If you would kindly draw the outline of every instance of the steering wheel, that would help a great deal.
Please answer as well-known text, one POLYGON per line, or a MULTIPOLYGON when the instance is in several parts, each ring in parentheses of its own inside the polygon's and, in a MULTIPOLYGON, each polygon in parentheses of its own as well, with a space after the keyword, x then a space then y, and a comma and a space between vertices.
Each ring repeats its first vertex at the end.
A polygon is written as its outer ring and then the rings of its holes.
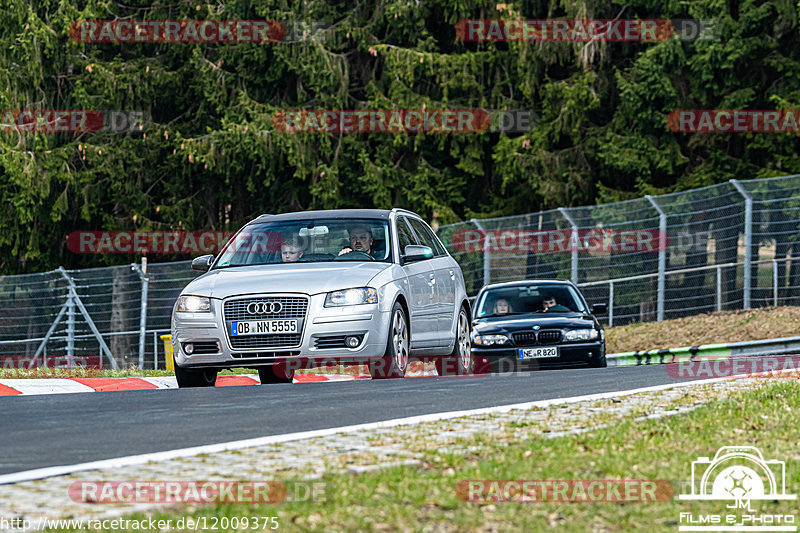
POLYGON ((375 258, 365 252, 359 251, 350 251, 334 258, 334 261, 347 261, 367 259, 371 261, 375 261, 375 258))

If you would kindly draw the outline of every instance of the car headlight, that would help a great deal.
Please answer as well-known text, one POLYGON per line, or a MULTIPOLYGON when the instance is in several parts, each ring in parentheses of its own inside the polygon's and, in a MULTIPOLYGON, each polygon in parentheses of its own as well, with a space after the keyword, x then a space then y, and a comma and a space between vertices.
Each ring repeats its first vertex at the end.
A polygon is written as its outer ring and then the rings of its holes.
POLYGON ((564 339, 568 341, 589 340, 598 338, 598 331, 595 329, 577 329, 575 330, 567 330, 564 335, 564 339))
POLYGON ((367 304, 373 304, 378 303, 378 297, 376 289, 365 287, 363 288, 355 288, 331 292, 327 294, 325 302, 325 307, 367 304))
POLYGON ((497 344, 505 344, 509 343, 509 338, 505 335, 496 334, 494 335, 475 335, 473 338, 473 343, 477 345, 484 346, 489 346, 497 344))
POLYGON ((184 312, 191 312, 195 313, 200 312, 211 312, 210 298, 190 295, 188 296, 181 296, 178 300, 177 311, 184 312))

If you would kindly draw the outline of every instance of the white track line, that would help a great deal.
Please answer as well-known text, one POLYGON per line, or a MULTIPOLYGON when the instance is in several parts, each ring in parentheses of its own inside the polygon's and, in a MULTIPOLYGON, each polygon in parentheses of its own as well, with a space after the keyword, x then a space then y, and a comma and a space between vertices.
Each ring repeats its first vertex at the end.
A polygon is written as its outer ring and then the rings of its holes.
POLYGON ((97 461, 36 469, 8 474, 0 475, 0 484, 15 483, 69 474, 81 471, 116 468, 172 459, 273 444, 357 431, 423 423, 468 416, 507 412, 516 409, 525 409, 585 401, 599 400, 645 392, 649 392, 690 386, 700 384, 708 384, 731 379, 726 377, 668 384, 628 390, 535 401, 468 410, 455 411, 429 414, 369 423, 254 438, 186 448, 128 456, 97 461))

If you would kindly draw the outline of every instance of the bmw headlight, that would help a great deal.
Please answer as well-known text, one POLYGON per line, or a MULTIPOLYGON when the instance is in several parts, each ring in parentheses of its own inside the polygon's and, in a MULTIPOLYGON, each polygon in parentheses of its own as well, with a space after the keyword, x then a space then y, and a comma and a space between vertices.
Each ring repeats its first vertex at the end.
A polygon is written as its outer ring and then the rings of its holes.
POLYGON ((178 300, 177 311, 184 312, 191 312, 195 313, 200 312, 211 312, 210 298, 190 295, 188 296, 181 296, 178 300))
POLYGON ((509 343, 509 338, 505 335, 496 334, 494 335, 475 335, 473 338, 473 343, 477 345, 482 346, 500 345, 509 343))
POLYGON ((378 303, 378 297, 376 289, 372 288, 364 287, 362 288, 355 288, 332 292, 327 294, 325 302, 325 307, 340 306, 367 304, 373 304, 378 303))
POLYGON ((598 338, 598 331, 593 328, 591 329, 585 329, 567 330, 564 335, 564 339, 568 341, 590 340, 598 338))

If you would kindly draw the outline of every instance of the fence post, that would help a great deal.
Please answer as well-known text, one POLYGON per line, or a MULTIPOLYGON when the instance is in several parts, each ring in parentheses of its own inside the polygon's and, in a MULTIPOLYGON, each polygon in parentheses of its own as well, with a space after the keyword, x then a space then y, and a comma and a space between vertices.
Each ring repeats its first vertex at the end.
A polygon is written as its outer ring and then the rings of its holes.
POLYGON ((75 336, 75 304, 73 298, 72 291, 68 290, 66 303, 67 307, 67 361, 69 370, 73 368, 75 336))
POLYGON ((609 327, 613 327, 614 309, 614 282, 609 280, 609 302, 608 313, 609 327))
MULTIPOLYGON (((491 254, 489 246, 489 237, 487 232, 484 236, 483 277, 483 285, 489 285, 491 281, 491 254)), ((480 231, 485 233, 484 228, 478 219, 471 219, 471 222, 475 224, 480 231)))
POLYGON ((722 309, 722 279, 721 281, 722 271, 721 266, 716 266, 716 309, 719 313, 722 309))
POLYGON ((664 317, 665 293, 666 250, 667 244, 666 240, 667 224, 667 217, 665 212, 651 195, 646 195, 645 197, 659 214, 659 248, 658 267, 657 290, 657 322, 663 321, 664 317))
POLYGON ((141 283, 141 299, 140 316, 139 339, 139 369, 144 369, 144 364, 146 341, 147 302, 149 283, 149 279, 146 275, 147 263, 146 257, 143 257, 141 267, 133 262, 131 265, 132 269, 138 273, 141 283))
POLYGON ((744 271, 743 296, 743 309, 750 309, 751 293, 752 253, 752 197, 748 191, 735 179, 731 179, 730 182, 745 199, 745 226, 744 230, 745 248, 744 271))
MULTIPOLYGON (((114 370, 118 370, 119 366, 101 335, 90 315, 77 294, 74 281, 63 267, 60 267, 55 271, 61 274, 63 278, 67 281, 69 293, 73 301, 77 306, 87 324, 94 335, 100 347, 101 353, 105 353, 109 360, 114 370)), ((52 327, 54 330, 55 324, 52 327)))
POLYGON ((773 304, 776 308, 778 305, 778 263, 777 259, 772 259, 773 271, 773 304))
POLYGON ((571 251, 571 280, 574 284, 578 284, 578 229, 577 225, 572 217, 565 208, 558 208, 558 210, 571 226, 572 230, 571 231, 570 243, 571 251))

